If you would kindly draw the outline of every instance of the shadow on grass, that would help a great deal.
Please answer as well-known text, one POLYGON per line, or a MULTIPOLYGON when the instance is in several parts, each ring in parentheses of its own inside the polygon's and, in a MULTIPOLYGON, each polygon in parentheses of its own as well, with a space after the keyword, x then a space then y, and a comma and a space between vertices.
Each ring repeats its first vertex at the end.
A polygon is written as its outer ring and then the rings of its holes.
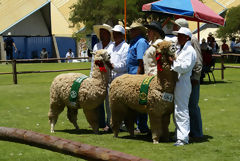
POLYGON ((123 139, 138 140, 149 142, 152 142, 152 138, 151 135, 147 134, 143 135, 145 134, 137 134, 133 137, 129 135, 120 137, 117 138, 123 139))
MULTIPOLYGON (((148 142, 152 142, 152 135, 150 134, 136 134, 135 137, 130 136, 130 135, 119 137, 117 138, 124 139, 139 140, 148 142)), ((201 138, 190 138, 189 143, 198 143, 209 142, 210 139, 213 139, 213 137, 208 135, 205 135, 201 138)), ((168 140, 167 142, 169 143, 173 142, 174 144, 175 140, 173 139, 174 137, 174 132, 170 132, 169 136, 170 136, 169 142, 168 140)), ((160 142, 165 142, 167 141, 161 141, 161 137, 160 139, 160 142)))
POLYGON ((231 83, 233 82, 227 81, 217 81, 214 83, 213 81, 209 82, 209 81, 205 81, 200 84, 201 85, 207 85, 212 84, 210 85, 215 84, 222 84, 231 83))
MULTIPOLYGON (((62 130, 55 130, 55 132, 60 132, 72 134, 79 134, 77 135, 84 134, 95 134, 92 129, 66 129, 62 130)), ((109 134, 111 132, 99 131, 98 135, 107 134, 109 134)))

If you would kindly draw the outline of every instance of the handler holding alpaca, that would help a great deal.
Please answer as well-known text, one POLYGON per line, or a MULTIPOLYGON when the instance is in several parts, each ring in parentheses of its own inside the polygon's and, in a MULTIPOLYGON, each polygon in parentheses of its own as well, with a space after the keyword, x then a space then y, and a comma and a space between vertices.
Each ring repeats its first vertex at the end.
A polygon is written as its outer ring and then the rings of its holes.
POLYGON ((157 68, 156 51, 156 47, 153 46, 155 46, 159 43, 162 42, 165 37, 165 34, 161 27, 161 23, 156 21, 154 21, 149 24, 150 25, 145 25, 147 28, 148 29, 147 34, 148 40, 150 44, 150 46, 146 51, 144 54, 143 58, 144 68, 144 74, 151 75, 157 75, 157 68))
MULTIPOLYGON (((128 70, 128 74, 144 74, 143 57, 144 54, 147 49, 148 49, 149 45, 147 41, 144 37, 146 30, 144 26, 140 23, 136 22, 133 22, 130 27, 130 39, 131 37, 130 46, 128 51, 127 64, 128 70)), ((145 133, 149 132, 149 129, 147 123, 148 119, 148 115, 144 113, 138 113, 137 120, 136 118, 137 128, 137 132, 145 133)))
POLYGON ((178 31, 174 31, 173 34, 177 35, 179 46, 180 44, 180 49, 177 51, 175 60, 172 59, 172 57, 169 57, 169 60, 173 62, 172 69, 177 72, 178 72, 178 79, 174 92, 174 102, 175 106, 174 113, 174 121, 176 128, 176 132, 177 142, 173 145, 177 146, 181 146, 187 144, 188 144, 189 138, 188 133, 189 135, 190 129, 190 122, 188 105, 192 87, 191 86, 191 82, 190 77, 192 73, 192 70, 196 62, 196 58, 197 58, 196 52, 192 46, 191 43, 191 39, 192 35, 190 30, 189 29, 185 27, 181 27, 178 31))
MULTIPOLYGON (((104 25, 94 25, 93 28, 94 32, 96 33, 97 37, 98 38, 100 42, 94 45, 93 52, 96 52, 97 50, 104 49, 105 49, 109 52, 107 53, 111 53, 111 46, 113 45, 112 38, 113 40, 112 31, 112 27, 106 24, 102 24, 104 25)), ((104 103, 99 106, 100 113, 99 124, 100 129, 101 128, 103 128, 104 131, 108 131, 109 129, 109 123, 108 121, 106 125, 105 116, 104 103)), ((107 116, 107 120, 110 120, 111 114, 110 109, 108 108, 106 108, 107 116)), ((92 59, 91 68, 90 77, 92 77, 93 68, 94 64, 94 58, 92 59)))
POLYGON ((105 106, 108 112, 106 113, 110 116, 107 116, 107 125, 110 125, 111 111, 109 105, 109 97, 108 90, 109 92, 109 87, 112 81, 113 80, 117 77, 123 74, 126 74, 127 72, 127 55, 129 47, 129 45, 125 42, 124 37, 125 33, 125 29, 120 25, 115 25, 113 29, 112 30, 114 43, 109 47, 111 59, 110 60, 112 67, 111 73, 110 77, 109 82, 106 99, 105 100, 105 106))

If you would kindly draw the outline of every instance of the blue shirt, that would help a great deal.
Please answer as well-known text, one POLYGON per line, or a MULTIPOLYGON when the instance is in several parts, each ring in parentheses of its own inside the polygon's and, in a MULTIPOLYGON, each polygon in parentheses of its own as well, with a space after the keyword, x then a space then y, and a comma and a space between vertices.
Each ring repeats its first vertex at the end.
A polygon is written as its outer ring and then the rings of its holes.
POLYGON ((143 56, 146 50, 148 49, 149 45, 146 39, 145 39, 141 36, 139 36, 134 39, 130 41, 130 46, 128 52, 127 58, 127 62, 128 74, 136 74, 138 69, 139 64, 138 60, 140 59, 143 59, 143 56))

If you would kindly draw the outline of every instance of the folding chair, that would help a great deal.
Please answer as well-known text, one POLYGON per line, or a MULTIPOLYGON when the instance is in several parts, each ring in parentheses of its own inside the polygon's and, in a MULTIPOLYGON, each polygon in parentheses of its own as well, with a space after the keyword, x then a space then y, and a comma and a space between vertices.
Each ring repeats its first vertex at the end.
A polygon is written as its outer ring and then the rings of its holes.
POLYGON ((214 71, 215 67, 215 60, 216 62, 215 58, 212 58, 210 66, 205 72, 208 76, 209 80, 210 83, 211 81, 209 72, 210 73, 211 73, 214 80, 214 83, 216 83, 216 82, 213 71, 214 71))

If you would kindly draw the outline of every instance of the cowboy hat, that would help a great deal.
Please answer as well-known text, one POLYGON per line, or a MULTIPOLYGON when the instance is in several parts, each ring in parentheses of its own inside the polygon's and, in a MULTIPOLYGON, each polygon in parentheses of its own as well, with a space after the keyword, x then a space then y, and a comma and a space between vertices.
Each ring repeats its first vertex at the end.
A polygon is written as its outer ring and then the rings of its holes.
POLYGON ((112 31, 112 27, 110 25, 104 24, 102 25, 95 25, 94 24, 93 29, 98 39, 100 40, 100 29, 104 29, 108 31, 109 31, 109 32, 111 36, 111 40, 113 40, 112 31))
POLYGON ((128 30, 139 28, 143 30, 144 31, 146 31, 146 29, 141 23, 137 22, 133 22, 130 26, 131 27, 126 27, 127 31, 128 30))
POLYGON ((161 23, 156 21, 154 21, 149 24, 143 25, 149 29, 152 29, 156 31, 160 34, 161 38, 164 39, 165 35, 164 31, 162 30, 161 23))

